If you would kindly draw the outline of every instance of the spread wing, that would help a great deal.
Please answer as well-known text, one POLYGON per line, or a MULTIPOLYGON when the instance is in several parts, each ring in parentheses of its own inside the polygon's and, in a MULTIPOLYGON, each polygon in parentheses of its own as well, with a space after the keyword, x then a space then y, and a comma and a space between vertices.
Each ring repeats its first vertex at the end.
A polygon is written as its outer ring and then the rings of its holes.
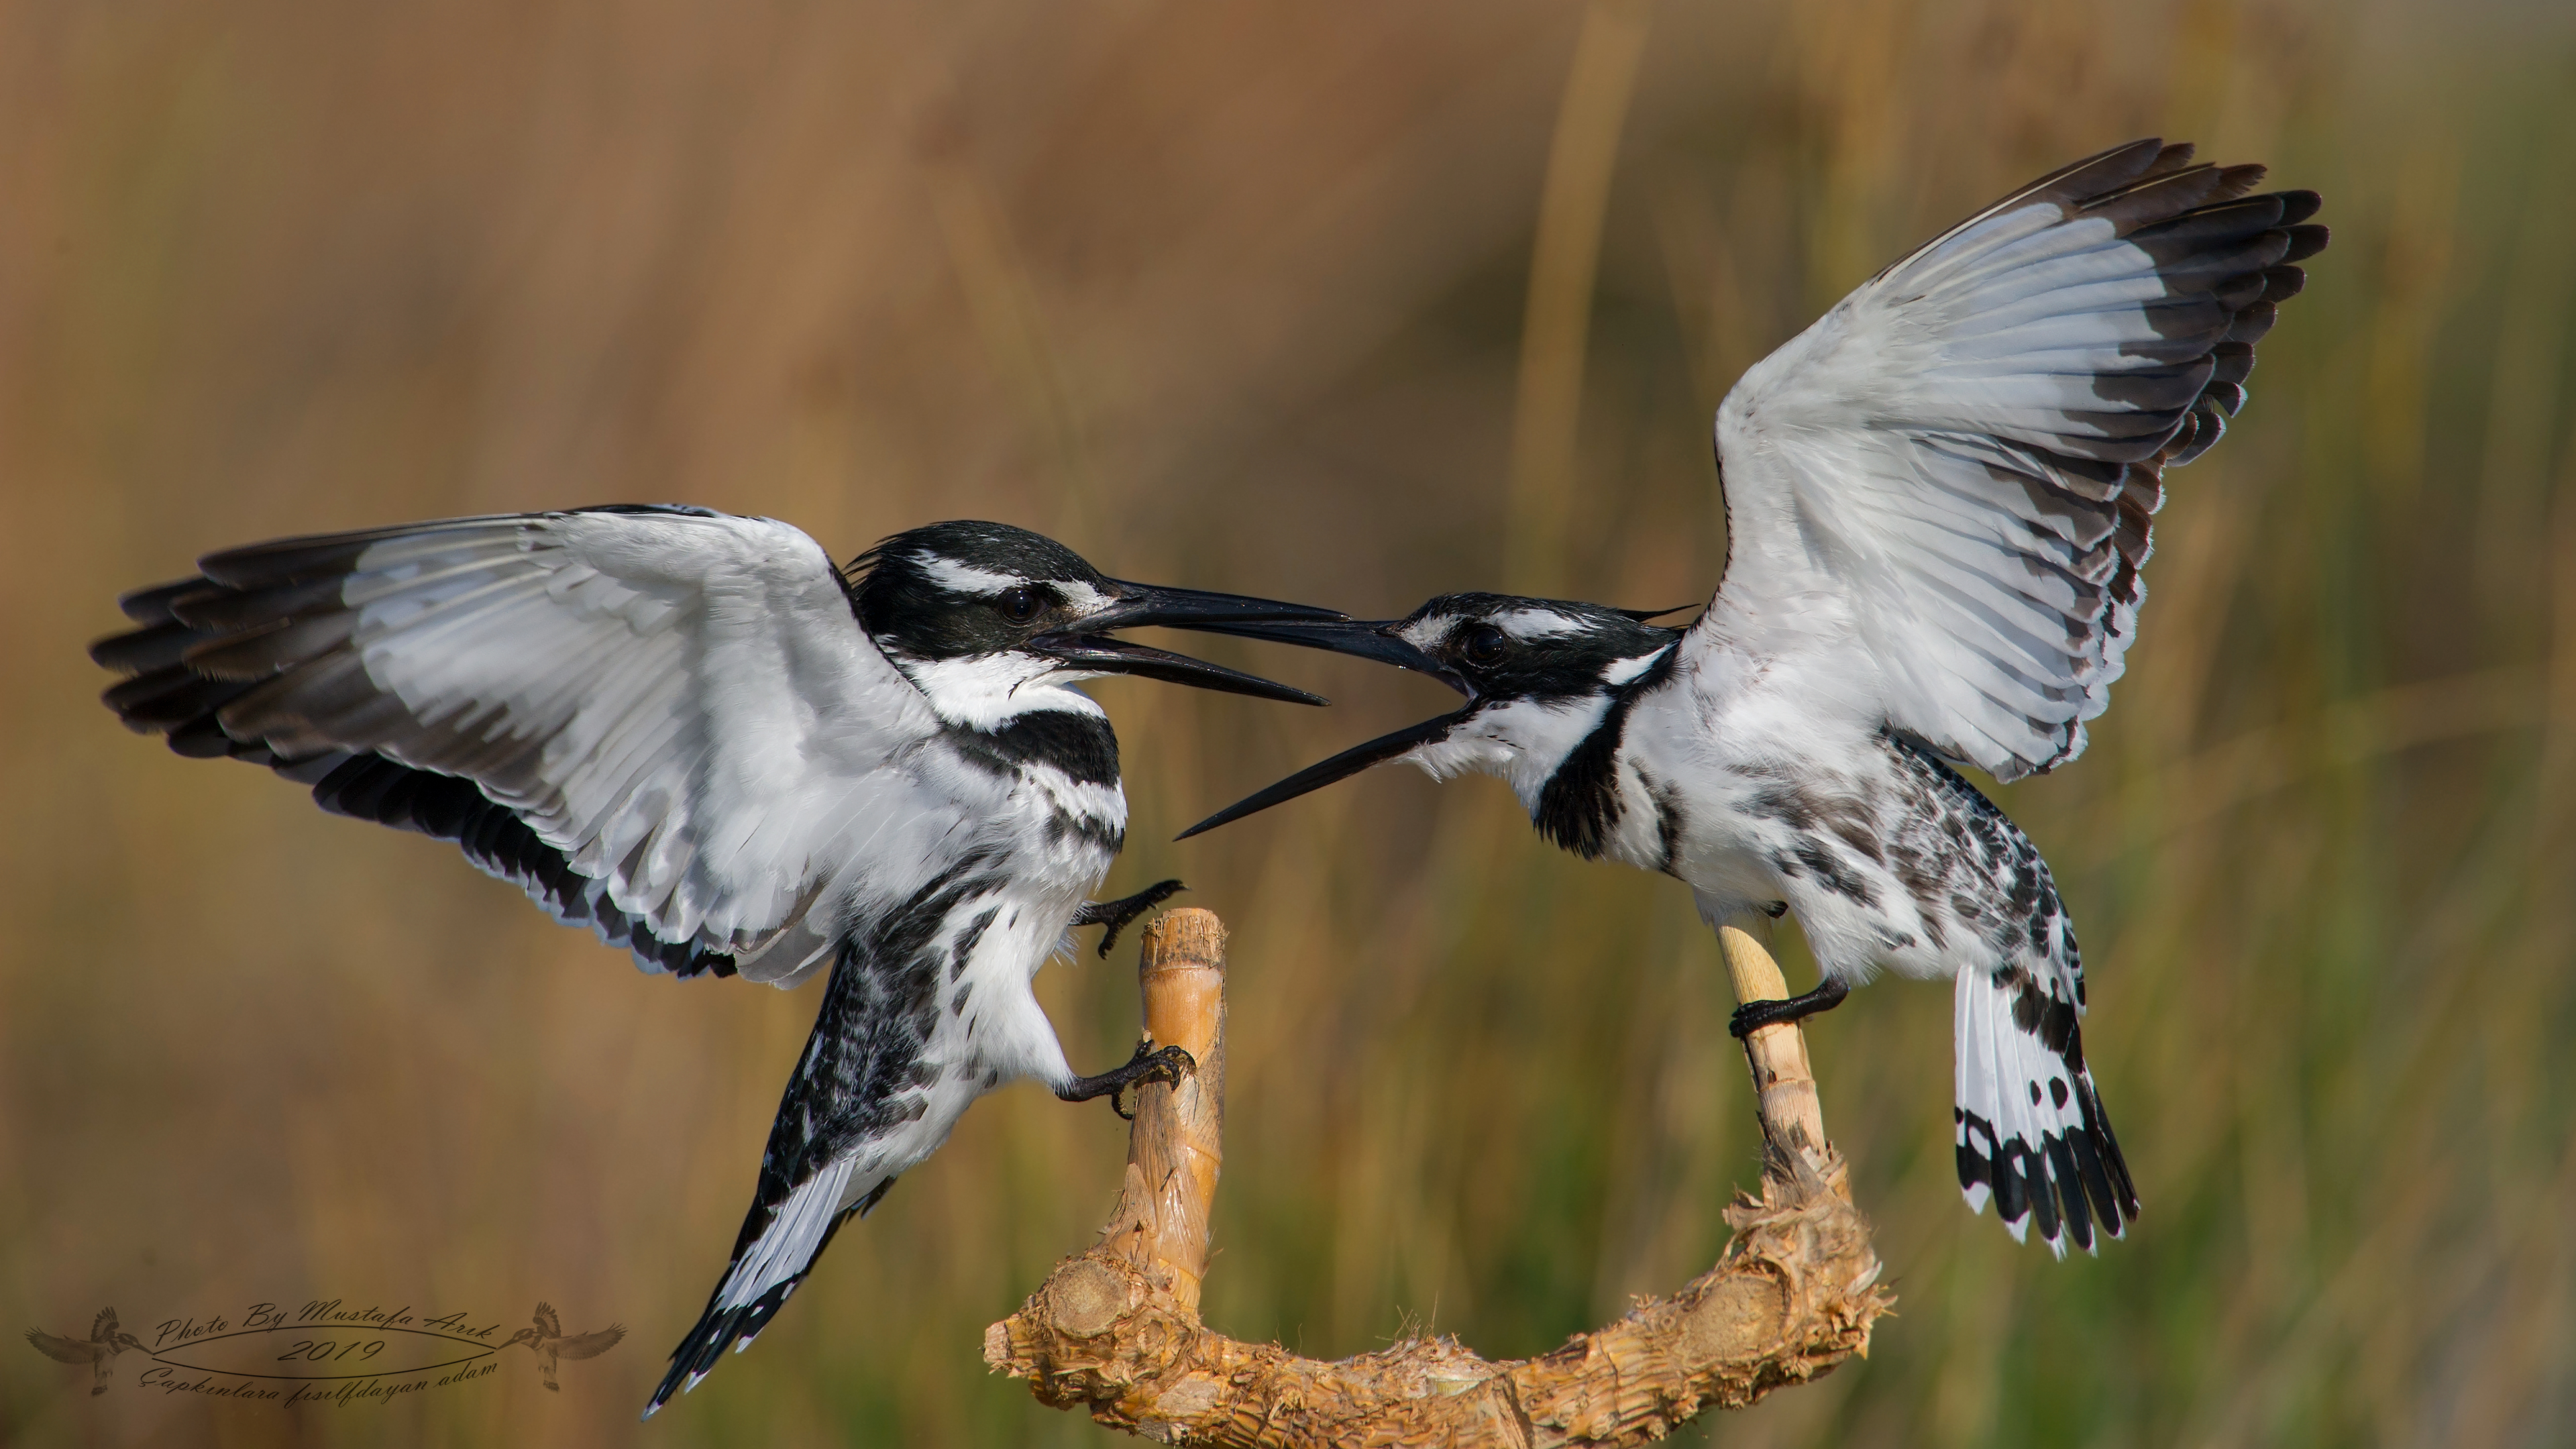
POLYGON ((1812 650, 1890 724, 2005 780, 2054 767, 2084 749, 2084 721, 2102 713, 2134 628, 2164 468, 2189 462, 2214 442, 2243 401, 2255 343, 2304 278, 2295 264, 2326 245, 2313 192, 2250 194, 2264 169, 2190 164, 2191 148, 2146 140, 2119 147, 2030 184, 1890 267, 1746 374, 1720 407, 1715 428, 1731 532, 1727 576, 1690 647, 1770 654, 1812 650))
POLYGON ((621 1341, 626 1334, 626 1329, 621 1325, 613 1325, 606 1329, 583 1335, 555 1340, 553 1346, 560 1357, 572 1359, 587 1359, 603 1353, 621 1341))
POLYGON ((931 796, 899 761, 937 726, 924 700, 860 630, 837 571, 815 541, 786 524, 683 507, 626 507, 461 519, 252 545, 202 559, 203 576, 129 595, 123 607, 142 627, 94 646, 99 663, 132 674, 105 698, 133 729, 165 733, 179 754, 252 760, 309 786, 324 808, 455 841, 479 868, 517 883, 561 921, 587 924, 650 970, 734 972, 792 985, 828 959, 836 925, 816 903, 838 884, 909 893, 936 838, 959 825, 955 805, 931 796))
POLYGON ((112 1341, 117 1334, 120 1327, 115 1310, 110 1306, 105 1308, 94 1318, 92 1339, 103 1344, 112 1341))
POLYGON ((541 1301, 535 1308, 532 1321, 544 1339, 557 1339, 563 1336, 558 1316, 549 1303, 541 1301))
POLYGON ((26 1335, 30 1343, 39 1351, 61 1362, 83 1364, 94 1363, 104 1350, 98 1344, 55 1336, 39 1330, 29 1329, 26 1335))

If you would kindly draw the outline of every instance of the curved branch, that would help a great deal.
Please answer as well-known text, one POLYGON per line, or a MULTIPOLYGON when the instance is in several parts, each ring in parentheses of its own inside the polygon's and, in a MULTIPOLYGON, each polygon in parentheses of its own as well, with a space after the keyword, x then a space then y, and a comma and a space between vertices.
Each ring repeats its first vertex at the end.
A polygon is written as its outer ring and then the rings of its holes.
MULTIPOLYGON (((987 1330, 984 1357, 993 1368, 1027 1379, 1041 1403, 1089 1412, 1099 1423, 1161 1442, 1233 1446, 1632 1445, 1663 1437, 1710 1407, 1744 1407, 1776 1387, 1808 1381, 1867 1348, 1872 1322, 1891 1306, 1840 1158, 1827 1143, 1801 1031, 1793 1024, 1763 1028, 1745 1042, 1765 1138, 1763 1195, 1726 1208, 1735 1235, 1715 1267, 1668 1296, 1642 1301, 1624 1318, 1533 1359, 1490 1363, 1447 1337, 1419 1339, 1335 1363, 1302 1358, 1274 1344, 1244 1345, 1202 1325, 1196 1310, 1207 1259, 1207 1217, 1221 1160, 1224 928, 1209 911, 1169 912, 1146 932, 1139 971, 1148 1029, 1156 1043, 1184 1045, 1200 1066, 1177 1086, 1147 1085, 1138 1108, 1124 1187, 1099 1246, 1063 1262, 1017 1313, 987 1330)), ((1720 936, 1739 999, 1780 999, 1789 994, 1776 966, 1752 937, 1729 927, 1720 936)))

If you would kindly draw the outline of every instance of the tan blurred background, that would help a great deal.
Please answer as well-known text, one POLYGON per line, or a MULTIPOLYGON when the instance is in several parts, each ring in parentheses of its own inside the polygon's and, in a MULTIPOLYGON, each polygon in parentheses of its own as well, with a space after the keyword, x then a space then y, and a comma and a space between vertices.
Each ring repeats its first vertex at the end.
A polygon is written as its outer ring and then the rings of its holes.
MULTIPOLYGON (((2268 344, 2234 435, 2173 483, 2140 644, 2085 760, 1998 794, 2053 859, 2094 965, 2090 1048, 2149 1208, 2136 1239, 2062 1266, 1961 1209, 1949 1162, 1947 993, 1888 982, 1815 1028, 1825 1101, 1902 1302, 1869 1360, 1698 1431, 1726 1445, 2562 1445, 2576 1439, 2576 408, 2576 12, 2558 4, 2220 0, 2121 4, 1298 4, 130 3, 11 0, 0 34, 0 1328, 81 1332, 102 1302, 137 1321, 318 1294, 631 1328, 547 1395, 530 1367, 391 1407, 289 1411, 152 1397, 0 1344, 0 1442, 15 1444, 1099 1444, 1102 1432, 983 1374, 979 1338, 1106 1210, 1122 1128, 1023 1086, 992 1099, 836 1248, 767 1335, 645 1428, 634 1415, 719 1269, 816 994, 648 978, 431 843, 328 817, 264 771, 183 761, 115 727, 82 646, 117 623, 111 598, 221 544, 395 519, 620 500, 686 500, 795 520, 842 557, 918 521, 984 515, 1052 531, 1114 573, 1397 612, 1444 589, 1519 584, 1639 606, 1704 597, 1723 554, 1706 418, 1736 373, 1905 246, 2027 176, 2137 134, 2184 137, 2325 194, 2336 241, 2268 344)), ((1173 831, 1295 764, 1440 706, 1436 688, 1351 662, 1210 646, 1330 693, 1325 713, 1110 681, 1137 826, 1112 890, 1178 873, 1235 928, 1232 1099, 1209 1317, 1230 1332, 1339 1356, 1427 1327, 1498 1355, 1534 1352, 1707 1265, 1754 1144, 1722 978, 1680 887, 1544 847, 1495 785, 1379 775, 1177 848, 1173 831)), ((1077 1065, 1123 1059, 1134 1016, 1128 958, 1041 978, 1077 1065)))

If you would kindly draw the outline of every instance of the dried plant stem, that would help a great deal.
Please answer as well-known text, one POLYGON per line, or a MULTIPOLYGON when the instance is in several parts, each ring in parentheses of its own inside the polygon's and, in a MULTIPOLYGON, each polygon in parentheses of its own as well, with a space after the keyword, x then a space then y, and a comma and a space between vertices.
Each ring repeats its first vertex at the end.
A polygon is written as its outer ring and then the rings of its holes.
POLYGON ((1146 1032, 1157 1045, 1177 1045, 1189 1051, 1197 1066, 1176 1085, 1148 1084, 1138 1098, 1122 1195, 1097 1249, 1166 1284, 1174 1305, 1195 1315, 1209 1252, 1209 1217, 1221 1163, 1224 1072, 1224 928, 1213 911, 1184 909, 1169 912, 1148 929, 1141 948, 1140 983, 1146 1032))
MULTIPOLYGON (((1016 1314, 986 1331, 985 1358, 992 1367, 1027 1379, 1041 1403, 1087 1410, 1099 1423, 1161 1442, 1234 1446, 1625 1445, 1657 1440, 1710 1407, 1743 1407, 1775 1387, 1808 1381, 1867 1348, 1872 1321, 1891 1306, 1840 1159, 1827 1143, 1801 1033, 1793 1024, 1763 1029, 1746 1041, 1766 1142, 1763 1198, 1738 1200, 1725 1214, 1736 1235, 1716 1266, 1669 1296, 1641 1301, 1626 1317, 1534 1359, 1489 1363, 1447 1337, 1414 1340, 1380 1352, 1328 1363, 1229 1339, 1201 1325, 1196 1310, 1208 1252, 1207 1221, 1220 1159, 1223 1073, 1223 928, 1211 912, 1171 911, 1146 933, 1140 970, 1148 1027, 1157 1042, 1189 1048, 1200 1069, 1178 1086, 1148 1085, 1141 1096, 1122 1195, 1098 1246, 1063 1262, 1016 1314)), ((1777 968, 1753 938, 1731 929, 1722 938, 1730 973, 1743 1000, 1788 995, 1777 968)))
MULTIPOLYGON (((1810 1176, 1848 1204, 1850 1196, 1843 1160, 1831 1150, 1824 1133, 1820 1099, 1801 1030, 1794 1024, 1778 1024, 1754 1030, 1743 1043, 1757 1098, 1757 1112, 1764 1131, 1765 1177, 1804 1181, 1810 1176)), ((1719 928, 1721 950, 1738 1002, 1785 999, 1790 995, 1784 976, 1763 945, 1740 927, 1729 925, 1719 928)))

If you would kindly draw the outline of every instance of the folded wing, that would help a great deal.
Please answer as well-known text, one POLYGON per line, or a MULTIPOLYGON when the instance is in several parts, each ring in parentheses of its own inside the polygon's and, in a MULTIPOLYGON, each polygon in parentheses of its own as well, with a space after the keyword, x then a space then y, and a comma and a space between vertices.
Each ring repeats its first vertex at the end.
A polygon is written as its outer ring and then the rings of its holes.
POLYGON ((832 972, 815 1026, 774 1118, 754 1194, 727 1268, 700 1317, 676 1348, 646 1416, 710 1372, 726 1349, 745 1347, 783 1307, 842 1226, 879 1202, 898 1176, 937 1150, 970 1103, 1024 1068, 1001 1068, 1009 1039, 1030 1029, 1049 1031, 1025 990, 997 998, 976 988, 992 975, 1016 976, 1060 927, 1023 910, 999 854, 972 853, 951 863, 912 897, 849 938, 832 972))
POLYGON ((837 571, 815 541, 787 524, 674 507, 619 508, 453 520, 255 545, 206 557, 202 576, 130 595, 123 607, 143 627, 95 646, 98 662, 133 675, 105 696, 131 728, 164 733, 180 754, 244 758, 309 785, 324 808, 456 841, 479 867, 518 884, 559 919, 588 925, 650 970, 735 972, 792 985, 828 959, 836 924, 819 905, 852 889, 909 894, 932 839, 958 827, 957 805, 923 789, 904 764, 908 749, 936 729, 926 702, 860 630, 837 571))
POLYGON ((1890 267, 1745 375, 1721 406, 1715 426, 1731 529, 1728 574, 1692 648, 1822 649, 1891 725, 2006 781, 2057 765, 2084 749, 2084 722, 2102 712, 2134 628, 2164 468, 2189 462, 2214 442, 2243 401, 2254 348, 2326 239, 2313 192, 2252 193, 2264 169, 2190 164, 2191 148, 2147 140, 2114 149, 2031 184, 1890 267))

